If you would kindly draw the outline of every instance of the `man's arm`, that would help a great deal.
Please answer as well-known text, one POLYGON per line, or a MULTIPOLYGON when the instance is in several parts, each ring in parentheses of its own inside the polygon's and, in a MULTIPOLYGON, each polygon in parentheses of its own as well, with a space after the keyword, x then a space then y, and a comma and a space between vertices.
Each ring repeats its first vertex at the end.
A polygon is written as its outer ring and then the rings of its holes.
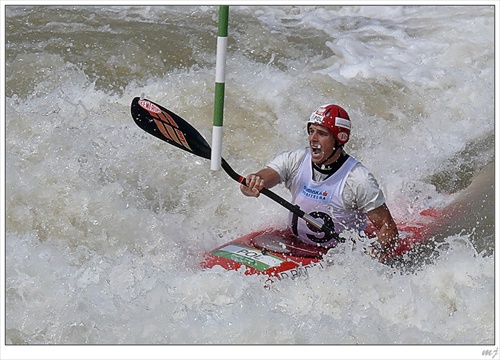
POLYGON ((385 203, 375 209, 368 212, 367 215, 370 220, 373 224, 378 230, 378 240, 383 251, 385 252, 389 252, 394 249, 394 247, 396 244, 399 236, 396 224, 393 219, 391 214, 388 208, 385 203))
POLYGON ((272 188, 280 183, 280 175, 273 168, 268 167, 261 170, 254 174, 247 175, 246 180, 247 186, 241 185, 240 189, 243 194, 247 196, 257 197, 260 195, 260 191, 264 188, 272 188))

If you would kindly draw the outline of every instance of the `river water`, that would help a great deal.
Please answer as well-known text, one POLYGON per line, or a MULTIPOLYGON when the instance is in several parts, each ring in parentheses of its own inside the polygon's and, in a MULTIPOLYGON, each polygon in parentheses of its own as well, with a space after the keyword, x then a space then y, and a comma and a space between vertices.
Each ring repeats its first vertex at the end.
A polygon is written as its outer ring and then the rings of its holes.
MULTIPOLYGON (((212 129, 218 6, 29 6, 14 4, 4 7, 5 37, 5 344, 173 344, 180 345, 239 344, 330 345, 325 347, 173 347, 112 347, 123 359, 205 355, 237 357, 242 350, 251 359, 254 350, 272 357, 305 358, 313 350, 316 357, 356 356, 421 357, 481 358, 483 350, 495 349, 495 339, 494 124, 494 7, 486 6, 230 6, 225 99, 223 157, 242 175, 257 170, 282 151, 306 145, 305 120, 315 107, 331 101, 346 107, 353 122, 352 137, 345 149, 371 169, 379 181, 395 219, 412 221, 423 208, 443 209, 460 201, 465 204, 434 239, 438 244, 431 258, 407 268, 384 266, 347 245, 328 254, 329 266, 311 270, 308 277, 265 285, 265 278, 217 269, 203 270, 199 265, 203 253, 250 231, 286 224, 287 211, 264 196, 254 200, 241 195, 237 184, 223 172, 210 171, 210 162, 177 149, 146 134, 135 125, 129 112, 132 98, 143 95, 182 116, 210 141, 212 129)), ((50 347, 51 357, 74 355, 75 347, 50 347)), ((7 352, 25 351, 23 346, 5 346, 7 352)), ((286 190, 278 186, 276 192, 288 199, 286 190)), ((43 351, 22 355, 38 358, 43 351)), ((81 356, 94 347, 84 347, 81 356)))

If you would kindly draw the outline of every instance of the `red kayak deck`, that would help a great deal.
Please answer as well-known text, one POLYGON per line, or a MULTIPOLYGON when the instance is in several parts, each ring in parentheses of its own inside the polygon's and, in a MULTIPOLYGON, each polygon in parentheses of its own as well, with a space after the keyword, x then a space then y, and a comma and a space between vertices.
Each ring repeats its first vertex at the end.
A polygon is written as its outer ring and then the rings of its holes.
MULTIPOLYGON (((281 279, 292 278, 307 274, 308 269, 315 266, 323 266, 321 261, 322 257, 329 249, 310 245, 297 241, 289 229, 266 229, 245 235, 215 249, 206 254, 201 264, 203 268, 212 268, 216 266, 220 266, 227 270, 237 270, 242 269, 246 275, 257 274, 263 274, 281 279)), ((433 226, 433 220, 439 217, 439 211, 427 210, 420 213, 421 218, 418 224, 413 225, 402 223, 398 224, 400 239, 394 252, 394 256, 399 256, 407 252, 430 237, 433 226)), ((365 232, 370 236, 375 234, 374 226, 368 226, 365 232)))
POLYGON ((309 268, 313 266, 322 266, 320 262, 321 256, 327 252, 327 249, 315 247, 297 243, 288 230, 278 230, 268 229, 251 233, 237 239, 215 249, 206 254, 202 263, 202 267, 207 268, 211 268, 218 265, 227 270, 238 270, 242 267, 246 275, 257 274, 264 274, 282 279, 288 277, 294 278, 303 274, 309 268))

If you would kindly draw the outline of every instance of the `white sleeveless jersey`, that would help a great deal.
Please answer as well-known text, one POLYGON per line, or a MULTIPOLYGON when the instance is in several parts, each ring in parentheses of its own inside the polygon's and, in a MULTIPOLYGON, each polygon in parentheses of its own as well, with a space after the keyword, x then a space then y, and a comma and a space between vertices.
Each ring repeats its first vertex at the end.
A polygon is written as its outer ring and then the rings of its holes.
MULTIPOLYGON (((385 197, 373 174, 362 164, 359 161, 352 169, 348 175, 344 186, 342 196, 344 207, 347 209, 358 210, 365 213, 375 209, 385 203, 385 197)), ((287 189, 291 190, 293 180, 297 177, 300 168, 306 154, 311 152, 309 148, 303 148, 282 153, 269 163, 267 167, 274 169, 280 176, 280 183, 283 183, 287 189)), ((314 179, 318 181, 325 180, 326 175, 314 171, 314 179)))
MULTIPOLYGON (((323 181, 313 181, 310 151, 304 158, 296 176, 293 180, 291 186, 291 190, 293 197, 293 203, 297 204, 303 211, 325 223, 339 235, 345 230, 349 230, 353 229, 359 231, 364 230, 366 223, 366 214, 358 210, 346 209, 343 202, 342 195, 346 180, 351 170, 359 162, 350 156, 341 167, 332 175, 323 181)), ((321 232, 293 213, 290 213, 291 227, 294 234, 305 243, 330 247, 337 245, 339 241, 337 236, 329 236, 323 232, 321 232)))

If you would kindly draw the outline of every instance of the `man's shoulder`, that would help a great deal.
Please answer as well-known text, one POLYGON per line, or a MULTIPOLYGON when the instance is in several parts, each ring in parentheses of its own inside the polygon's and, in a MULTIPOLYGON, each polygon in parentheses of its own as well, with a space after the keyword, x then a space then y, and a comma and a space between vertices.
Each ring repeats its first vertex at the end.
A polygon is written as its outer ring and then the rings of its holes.
POLYGON ((351 173, 356 173, 354 174, 362 175, 366 176, 372 172, 364 165, 364 164, 359 161, 355 159, 353 160, 356 160, 356 165, 355 163, 351 170, 351 173))
POLYGON ((300 160, 301 160, 305 157, 309 150, 309 147, 302 147, 304 148, 299 148, 292 151, 291 152, 291 156, 292 156, 300 160))
POLYGON ((302 157, 306 155, 306 154, 309 149, 309 147, 303 147, 288 151, 287 153, 292 156, 298 156, 302 157))
POLYGON ((284 152, 279 155, 269 163, 268 163, 267 167, 271 168, 280 174, 281 181, 287 181, 295 176, 304 158, 307 153, 307 148, 303 148, 285 152, 284 152))
POLYGON ((293 150, 284 152, 279 155, 275 158, 275 162, 277 160, 282 162, 293 163, 301 162, 307 153, 308 148, 300 148, 293 150))
POLYGON ((360 185, 371 184, 375 183, 378 188, 378 184, 371 170, 364 165, 364 164, 358 161, 352 168, 349 174, 348 178, 348 182, 351 186, 360 185))

